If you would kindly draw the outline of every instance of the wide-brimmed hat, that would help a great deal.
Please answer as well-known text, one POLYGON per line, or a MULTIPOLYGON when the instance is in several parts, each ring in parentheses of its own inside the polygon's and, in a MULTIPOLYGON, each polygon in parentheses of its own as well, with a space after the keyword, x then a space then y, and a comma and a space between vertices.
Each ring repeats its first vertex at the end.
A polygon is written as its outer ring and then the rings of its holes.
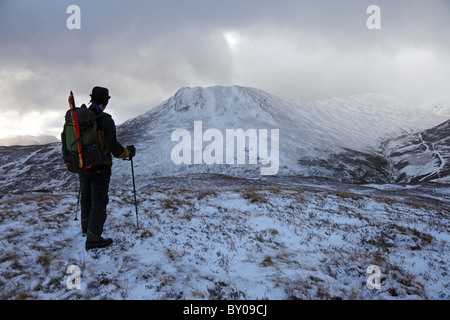
POLYGON ((102 100, 107 101, 111 98, 109 95, 109 90, 106 88, 97 86, 92 89, 91 98, 95 98, 99 100, 102 100))

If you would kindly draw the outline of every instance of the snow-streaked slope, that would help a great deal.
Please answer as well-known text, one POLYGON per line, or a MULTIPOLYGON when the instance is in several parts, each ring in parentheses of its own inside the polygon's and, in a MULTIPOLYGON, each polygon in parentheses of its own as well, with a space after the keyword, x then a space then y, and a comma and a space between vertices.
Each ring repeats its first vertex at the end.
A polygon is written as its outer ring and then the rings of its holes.
POLYGON ((389 141, 386 146, 389 159, 394 165, 395 180, 401 182, 421 182, 425 181, 450 182, 450 120, 435 127, 418 133, 406 135, 389 141))
POLYGON ((131 190, 113 190, 110 194, 109 212, 104 235, 115 240, 111 247, 86 252, 79 221, 74 221, 77 204, 76 193, 30 194, 0 198, 0 243, 0 299, 59 300, 148 299, 192 299, 197 300, 234 299, 332 299, 405 300, 450 299, 450 286, 448 272, 450 251, 449 226, 449 186, 397 186, 383 190, 334 183, 324 184, 287 178, 263 181, 224 178, 211 181, 206 187, 201 176, 188 176, 177 179, 158 179, 147 182, 155 188, 138 191, 140 227, 137 231, 131 190), (67 288, 67 267, 77 265, 81 273, 80 290, 67 288), (371 290, 367 287, 369 265, 380 267, 381 288, 371 290))
POLYGON ((44 145, 0 147, 0 193, 27 192, 34 190, 57 190, 68 189, 75 190, 78 186, 78 177, 68 172, 62 159, 61 143, 55 143, 44 145))

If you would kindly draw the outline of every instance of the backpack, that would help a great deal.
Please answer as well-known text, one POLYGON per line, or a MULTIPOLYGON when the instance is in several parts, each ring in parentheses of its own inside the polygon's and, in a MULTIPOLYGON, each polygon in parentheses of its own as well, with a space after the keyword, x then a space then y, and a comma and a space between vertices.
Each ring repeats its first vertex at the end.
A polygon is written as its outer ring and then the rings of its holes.
POLYGON ((99 166, 103 164, 103 157, 98 140, 97 131, 97 117, 95 113, 84 105, 72 109, 78 120, 80 138, 78 140, 77 138, 75 126, 72 116, 71 110, 66 111, 65 122, 61 135, 63 159, 69 172, 85 174, 95 172, 99 166), (78 148, 78 142, 81 142, 81 158, 78 148), (82 165, 80 168, 80 157, 82 160, 82 165))

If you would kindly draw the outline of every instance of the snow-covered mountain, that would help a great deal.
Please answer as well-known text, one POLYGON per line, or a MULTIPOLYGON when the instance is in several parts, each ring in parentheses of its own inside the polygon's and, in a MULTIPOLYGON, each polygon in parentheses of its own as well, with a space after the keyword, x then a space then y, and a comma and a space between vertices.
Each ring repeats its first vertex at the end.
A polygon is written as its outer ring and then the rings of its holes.
MULTIPOLYGON (((173 96, 145 114, 129 121, 120 126, 120 139, 136 145, 138 152, 136 159, 137 171, 143 173, 143 177, 167 176, 194 173, 215 173, 241 177, 259 177, 262 164, 251 165, 246 158, 246 165, 229 165, 187 164, 175 165, 171 160, 171 151, 178 143, 171 141, 171 135, 177 128, 188 130, 193 141, 194 121, 201 121, 203 132, 212 128, 221 131, 224 137, 227 129, 279 129, 279 175, 317 176, 353 182, 391 182, 394 168, 385 155, 384 142, 402 135, 416 133, 438 125, 449 118, 445 115, 434 112, 432 108, 412 105, 394 97, 380 94, 367 94, 316 101, 298 101, 282 99, 257 89, 234 86, 230 87, 217 86, 206 88, 182 88, 173 96)), ((124 163, 119 163, 121 173, 116 178, 118 182, 126 180, 128 171, 124 163)), ((210 142, 203 141, 200 152, 204 150, 210 142)), ((194 146, 191 154, 195 153, 194 146)))
MULTIPOLYGON (((276 162, 277 175, 298 175, 308 177, 319 177, 355 183, 373 183, 425 181, 435 179, 436 164, 441 170, 441 181, 449 173, 446 166, 448 155, 443 149, 448 145, 444 129, 448 116, 441 110, 446 110, 447 102, 416 106, 391 96, 371 93, 316 101, 299 101, 279 98, 258 89, 235 86, 230 87, 217 86, 205 88, 182 88, 173 96, 148 112, 118 126, 118 140, 125 145, 134 144, 138 150, 134 161, 136 181, 139 186, 147 186, 150 178, 210 173, 239 177, 261 178, 261 168, 267 168, 276 162), (227 148, 227 130, 253 130, 259 147, 255 147, 249 141, 245 147, 245 164, 238 164, 238 145, 227 148), (409 139, 428 138, 430 132, 436 132, 433 141, 435 150, 443 150, 439 154, 444 160, 437 161, 439 156, 426 148, 427 144, 415 143, 418 149, 422 148, 430 156, 421 159, 419 165, 408 157, 416 157, 417 151, 408 152, 409 139), (272 151, 276 129, 278 132, 279 153, 275 155, 272 151), (187 154, 189 162, 178 164, 173 160, 174 152, 176 157, 187 154), (261 137, 267 134, 267 158, 262 152, 261 137), (208 164, 204 155, 215 156, 219 163, 208 164), (184 140, 188 148, 181 152, 177 149, 184 140), (254 157, 254 163, 250 163, 250 156, 254 157), (431 171, 422 170, 429 165, 431 171), (408 161, 412 162, 410 166, 403 165, 408 161), (227 161, 230 152, 232 162, 227 161), (271 163, 266 161, 272 155, 271 163)), ((0 147, 1 191, 37 189, 77 188, 77 181, 73 175, 67 172, 62 162, 60 145, 56 143, 43 146, 9 147, 0 147)), ((131 171, 129 161, 115 160, 113 170, 112 187, 131 186, 131 171)))
POLYGON ((28 135, 11 135, 4 138, 0 138, 0 146, 13 146, 17 145, 20 146, 39 145, 43 145, 58 142, 60 141, 55 137, 50 135, 42 135, 38 136, 28 135))

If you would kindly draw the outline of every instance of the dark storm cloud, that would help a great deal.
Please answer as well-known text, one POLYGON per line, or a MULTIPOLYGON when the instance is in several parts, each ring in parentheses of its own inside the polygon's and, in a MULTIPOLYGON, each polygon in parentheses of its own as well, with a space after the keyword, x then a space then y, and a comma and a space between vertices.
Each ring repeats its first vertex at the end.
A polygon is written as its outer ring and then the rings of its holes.
POLYGON ((425 1, 412 0, 404 1, 371 0, 339 1, 303 1, 231 0, 121 1, 1 0, 0 5, 0 107, 3 113, 19 117, 29 110, 44 109, 57 112, 66 108, 68 90, 75 90, 79 103, 89 101, 88 93, 95 84, 110 87, 112 97, 110 111, 117 116, 118 123, 139 115, 171 95, 182 86, 230 85, 235 84, 253 86, 289 98, 321 98, 372 91, 404 96, 418 100, 445 94, 450 72, 450 41, 447 35, 450 25, 450 2, 445 0, 425 1), (371 31, 366 28, 367 7, 372 4, 380 5, 382 12, 382 30, 371 31), (81 8, 81 30, 67 30, 67 7, 74 4, 81 8))

